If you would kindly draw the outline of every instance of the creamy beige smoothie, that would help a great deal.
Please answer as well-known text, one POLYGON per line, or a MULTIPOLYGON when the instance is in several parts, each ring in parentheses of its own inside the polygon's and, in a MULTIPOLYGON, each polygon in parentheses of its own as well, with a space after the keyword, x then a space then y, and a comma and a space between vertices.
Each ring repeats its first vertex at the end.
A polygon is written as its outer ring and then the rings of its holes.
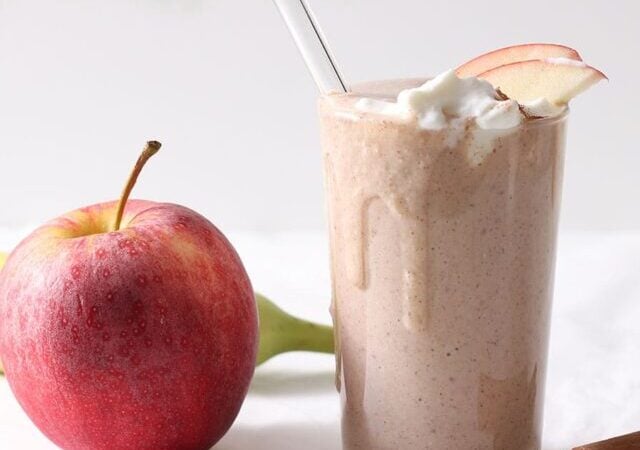
MULTIPOLYGON (((480 449, 539 450, 559 202, 561 191, 566 113, 543 119, 523 115, 514 101, 508 102, 495 93, 495 103, 470 112, 458 104, 427 106, 420 116, 399 112, 398 103, 430 105, 421 92, 398 95, 399 91, 423 84, 418 79, 362 85, 348 94, 323 95, 319 104, 331 246, 333 290, 332 314, 336 329, 337 383, 343 406, 343 447, 348 450, 480 449)), ((458 86, 454 98, 467 88, 458 86)))

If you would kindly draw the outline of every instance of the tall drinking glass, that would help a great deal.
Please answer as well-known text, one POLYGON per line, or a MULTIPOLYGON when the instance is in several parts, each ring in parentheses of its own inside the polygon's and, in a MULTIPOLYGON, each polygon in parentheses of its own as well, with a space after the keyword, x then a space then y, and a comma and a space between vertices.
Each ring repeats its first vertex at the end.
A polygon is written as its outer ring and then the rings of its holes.
POLYGON ((332 314, 336 331, 337 383, 341 394, 343 446, 346 450, 483 449, 527 450, 540 448, 541 423, 564 150, 566 115, 550 119, 528 120, 509 130, 480 130, 473 122, 430 132, 412 123, 355 108, 361 90, 369 97, 394 98, 400 89, 417 86, 420 81, 406 80, 355 88, 351 93, 326 95, 319 101, 327 208, 329 216, 333 294, 332 314))

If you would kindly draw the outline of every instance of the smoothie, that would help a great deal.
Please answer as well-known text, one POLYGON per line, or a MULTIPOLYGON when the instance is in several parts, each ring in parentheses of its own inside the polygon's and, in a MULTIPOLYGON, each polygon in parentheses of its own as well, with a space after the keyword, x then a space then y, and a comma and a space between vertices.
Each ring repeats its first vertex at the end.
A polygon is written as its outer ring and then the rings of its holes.
POLYGON ((333 290, 332 314, 336 330, 337 380, 343 407, 343 445, 346 450, 483 449, 527 450, 539 448, 557 226, 563 164, 566 112, 556 112, 552 118, 536 118, 485 86, 460 85, 455 75, 443 74, 428 93, 415 91, 425 80, 401 80, 356 86, 347 94, 324 95, 319 101, 327 207, 330 231, 333 290), (415 108, 424 106, 421 115, 402 114, 401 101, 415 108))

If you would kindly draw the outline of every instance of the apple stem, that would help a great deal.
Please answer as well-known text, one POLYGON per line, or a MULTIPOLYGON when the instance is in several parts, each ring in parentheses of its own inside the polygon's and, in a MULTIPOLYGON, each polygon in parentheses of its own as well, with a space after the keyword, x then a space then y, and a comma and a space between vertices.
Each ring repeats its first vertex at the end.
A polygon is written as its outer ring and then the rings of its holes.
POLYGON ((120 228, 126 204, 140 173, 148 160, 160 150, 161 143, 157 141, 148 141, 137 161, 128 179, 119 201, 113 231, 118 231, 120 228))

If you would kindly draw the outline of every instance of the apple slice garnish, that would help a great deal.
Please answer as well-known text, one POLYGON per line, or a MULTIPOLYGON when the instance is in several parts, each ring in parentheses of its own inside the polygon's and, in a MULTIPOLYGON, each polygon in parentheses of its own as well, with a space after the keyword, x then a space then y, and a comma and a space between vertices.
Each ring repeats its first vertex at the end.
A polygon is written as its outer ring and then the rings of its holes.
POLYGON ((534 44, 524 44, 507 47, 492 51, 477 57, 462 65, 456 69, 456 75, 461 78, 466 77, 477 76, 491 69, 501 66, 521 61, 536 60, 551 58, 564 58, 578 61, 582 60, 577 51, 569 47, 557 44, 548 44, 536 43, 534 44))
POLYGON ((523 61, 504 65, 487 71, 477 76, 491 83, 494 87, 521 104, 544 98, 554 105, 565 105, 573 98, 601 80, 608 79, 602 72, 579 61, 562 59, 548 59, 523 61))

